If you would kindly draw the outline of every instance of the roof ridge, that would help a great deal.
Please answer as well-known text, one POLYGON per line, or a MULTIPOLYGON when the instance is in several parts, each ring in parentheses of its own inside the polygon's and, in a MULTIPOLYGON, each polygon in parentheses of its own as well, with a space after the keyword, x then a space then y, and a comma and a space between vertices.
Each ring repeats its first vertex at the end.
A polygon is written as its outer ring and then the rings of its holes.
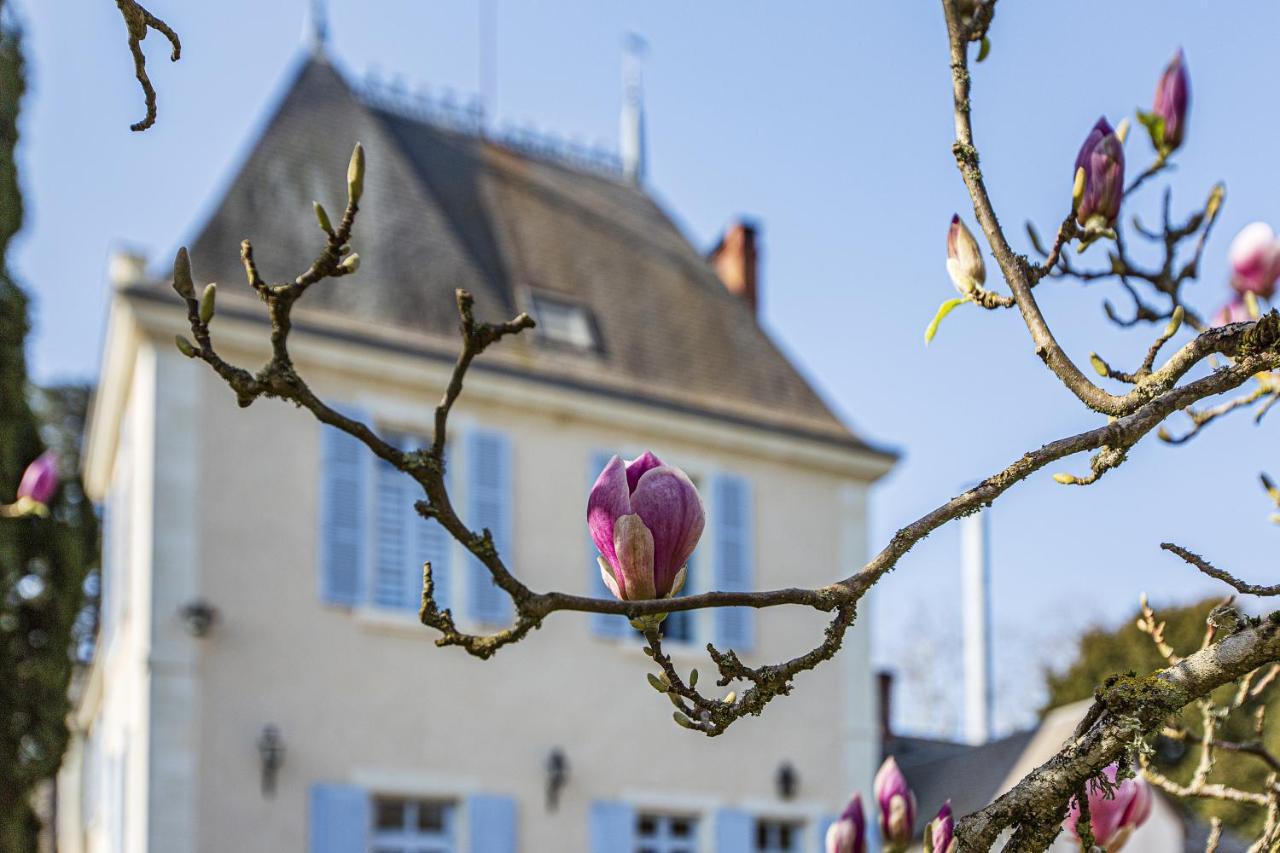
POLYGON ((401 118, 471 137, 525 156, 541 159, 568 168, 619 179, 623 178, 624 171, 620 155, 602 142, 588 143, 552 132, 540 131, 533 127, 507 124, 495 132, 487 126, 483 105, 477 95, 461 101, 453 90, 447 89, 440 94, 424 87, 410 92, 399 77, 387 82, 367 76, 360 82, 344 81, 358 99, 368 107, 392 113, 401 118))

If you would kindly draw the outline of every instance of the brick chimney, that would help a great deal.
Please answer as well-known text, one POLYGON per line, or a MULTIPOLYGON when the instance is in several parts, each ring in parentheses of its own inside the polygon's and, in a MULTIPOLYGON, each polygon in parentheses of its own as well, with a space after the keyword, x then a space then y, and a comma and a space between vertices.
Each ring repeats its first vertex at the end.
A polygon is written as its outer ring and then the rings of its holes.
POLYGON ((892 720, 892 702, 894 677, 892 671, 882 670, 877 673, 879 723, 881 748, 886 750, 889 740, 893 737, 892 720))
POLYGON ((757 227, 755 223, 739 219, 727 228, 719 243, 711 252, 709 258, 711 265, 728 290, 741 299, 757 314, 759 305, 757 227))

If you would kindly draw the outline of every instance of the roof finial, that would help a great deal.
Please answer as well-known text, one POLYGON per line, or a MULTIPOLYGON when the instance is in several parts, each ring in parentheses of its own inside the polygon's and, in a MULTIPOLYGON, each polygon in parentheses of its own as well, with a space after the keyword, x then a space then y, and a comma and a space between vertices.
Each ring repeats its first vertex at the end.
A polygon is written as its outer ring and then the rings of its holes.
POLYGON ((624 39, 623 78, 624 94, 620 126, 620 144, 619 148, 624 174, 637 185, 644 181, 647 164, 642 80, 641 75, 641 60, 647 48, 647 44, 641 36, 629 32, 624 39))
POLYGON ((328 38, 328 23, 327 4, 326 0, 311 0, 309 18, 307 30, 309 41, 314 52, 319 53, 323 52, 327 44, 328 38))

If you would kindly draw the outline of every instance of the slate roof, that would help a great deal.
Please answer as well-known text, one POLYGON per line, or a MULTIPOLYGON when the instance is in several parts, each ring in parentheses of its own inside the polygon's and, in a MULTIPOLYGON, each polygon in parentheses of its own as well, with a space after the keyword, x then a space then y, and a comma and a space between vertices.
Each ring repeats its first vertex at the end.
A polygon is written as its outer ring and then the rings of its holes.
POLYGON ((917 798, 918 804, 915 835, 922 834, 925 824, 934 817, 947 799, 951 800, 954 813, 958 815, 970 814, 988 805, 1002 791, 1001 786, 1036 734, 1034 729, 1015 733, 1000 739, 976 746, 948 741, 892 735, 884 745, 885 754, 894 756, 917 798))
POLYGON ((346 164, 354 141, 362 141, 367 153, 366 189, 351 246, 363 260, 359 274, 312 288, 295 310, 295 328, 335 329, 370 341, 396 335, 412 351, 452 359, 457 347, 454 289, 471 290, 481 319, 505 319, 531 307, 531 294, 544 292, 587 308, 601 340, 597 351, 577 351, 528 333, 508 340, 479 359, 476 368, 505 371, 539 380, 767 428, 890 457, 854 436, 764 332, 747 306, 725 290, 709 266, 653 198, 621 177, 530 153, 392 109, 360 96, 322 56, 301 63, 292 85, 190 249, 198 281, 220 281, 219 310, 259 316, 239 263, 239 241, 251 239, 260 269, 269 280, 286 280, 305 269, 322 244, 310 207, 318 198, 336 221, 344 204, 346 164))

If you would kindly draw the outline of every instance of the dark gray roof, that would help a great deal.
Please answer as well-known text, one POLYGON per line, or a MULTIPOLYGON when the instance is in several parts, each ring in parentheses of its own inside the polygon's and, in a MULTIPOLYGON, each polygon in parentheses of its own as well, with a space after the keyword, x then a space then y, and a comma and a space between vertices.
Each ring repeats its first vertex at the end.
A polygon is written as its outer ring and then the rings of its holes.
POLYGON ((362 141, 368 158, 366 189, 352 244, 363 260, 358 275, 314 287, 295 310, 296 325, 327 329, 339 317, 346 334, 372 339, 389 334, 412 344, 407 350, 451 354, 457 349, 454 288, 470 289, 482 319, 504 319, 530 307, 531 293, 542 292, 578 303, 592 314, 601 344, 597 352, 574 351, 527 333, 504 343, 478 361, 478 365, 865 449, 761 329, 750 309, 724 289, 706 262, 649 194, 619 177, 517 149, 388 108, 358 95, 327 61, 313 57, 305 62, 245 162, 191 247, 196 278, 220 281, 220 308, 241 289, 250 297, 239 262, 239 241, 251 239, 260 269, 269 280, 286 280, 306 268, 322 244, 310 207, 318 198, 336 220, 345 200, 345 169, 353 142, 362 141))
POLYGON ((892 735, 884 745, 886 755, 893 755, 917 798, 918 804, 916 834, 922 833, 925 824, 935 816, 945 801, 950 798, 955 815, 967 815, 985 807, 1000 793, 1000 787, 1035 736, 1035 730, 1026 730, 977 746, 945 741, 892 735))

